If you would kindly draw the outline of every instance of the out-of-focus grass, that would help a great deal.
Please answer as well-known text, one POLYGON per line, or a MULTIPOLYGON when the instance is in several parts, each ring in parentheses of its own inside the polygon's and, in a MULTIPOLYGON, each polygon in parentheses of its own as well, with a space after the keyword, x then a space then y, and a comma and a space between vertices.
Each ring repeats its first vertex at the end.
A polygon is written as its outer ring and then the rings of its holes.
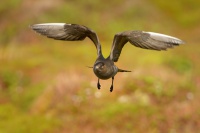
MULTIPOLYGON (((192 132, 199 128, 198 124, 199 111, 198 100, 199 90, 197 89, 199 84, 199 72, 196 68, 199 64, 190 56, 190 52, 180 53, 189 47, 187 45, 165 52, 157 52, 139 49, 134 47, 129 44, 123 51, 119 61, 118 66, 131 70, 131 73, 120 73, 115 77, 114 92, 109 93, 110 80, 102 81, 102 88, 99 92, 96 87, 96 78, 91 69, 84 67, 87 65, 92 65, 96 56, 95 52, 85 54, 89 51, 95 51, 95 48, 87 39, 85 42, 78 42, 78 44, 69 42, 56 42, 39 45, 20 45, 15 48, 15 53, 10 50, 12 46, 1 49, 1 61, 4 65, 1 66, 0 78, 1 84, 1 104, 0 112, 1 118, 5 123, 0 124, 2 131, 7 132, 27 132, 34 127, 34 131, 41 132, 47 131, 52 132, 60 131, 79 132, 91 132, 91 130, 97 132, 114 132, 118 131, 123 132, 128 132, 132 131, 137 132, 165 132, 178 131, 176 132, 187 131, 192 132), (7 125, 14 125, 13 128, 8 128, 7 125)), ((198 49, 194 46, 190 50, 194 53, 198 53, 198 49)), ((108 54, 110 49, 107 45, 104 49, 104 53, 108 54)))
POLYGON ((164 10, 166 14, 172 17, 176 21, 180 24, 186 27, 191 26, 198 23, 200 20, 200 16, 199 18, 198 12, 200 12, 200 9, 198 8, 200 4, 199 0, 198 2, 194 0, 191 1, 187 0, 181 0, 183 1, 178 0, 172 4, 171 3, 167 3, 163 1, 159 0, 152 0, 157 6, 158 7, 162 10, 164 10))
POLYGON ((10 133, 17 132, 21 133, 34 132, 40 133, 47 132, 80 132, 84 133, 97 132, 107 132, 112 133, 116 132, 155 133, 163 132, 192 133, 200 131, 200 108, 199 104, 200 96, 200 66, 199 62, 200 54, 198 43, 199 38, 193 33, 198 33, 198 1, 193 1, 187 4, 187 0, 181 1, 175 1, 174 4, 163 2, 157 0, 151 1, 127 1, 117 0, 108 2, 99 0, 95 1, 58 1, 54 3, 60 5, 50 8, 44 7, 49 1, 40 8, 36 2, 20 1, 23 4, 12 1, 2 4, 0 8, 5 14, 1 28, 2 34, 0 38, 0 78, 0 133, 10 133), (92 70, 85 66, 92 66, 96 58, 96 52, 95 47, 88 38, 82 42, 68 42, 51 40, 32 33, 28 26, 31 23, 56 22, 79 23, 87 26, 96 31, 100 39, 105 57, 109 55, 113 37, 115 33, 125 30, 145 30, 165 33, 190 40, 186 44, 167 51, 162 52, 140 49, 128 44, 124 48, 120 57, 119 62, 116 63, 119 68, 131 70, 131 73, 120 73, 115 76, 114 87, 114 91, 110 94, 109 89, 112 80, 100 81, 103 89, 97 90, 96 86, 97 80, 92 70), (15 8, 7 13, 6 4, 15 8))
POLYGON ((0 15, 4 15, 2 14, 5 13, 7 10, 8 12, 10 8, 17 8, 20 4, 22 0, 12 0, 5 2, 6 1, 2 2, 1 6, 0 4, 0 15), (9 7, 9 8, 8 9, 8 7, 9 7))
POLYGON ((32 115, 28 113, 25 113, 15 105, 9 104, 4 104, 0 106, 0 115, 1 119, 0 126, 1 130, 0 132, 5 133, 11 133, 13 132, 18 133, 27 132, 34 133, 36 132, 41 133, 45 130, 46 131, 52 131, 53 127, 53 125, 57 125, 59 124, 58 121, 52 118, 48 118, 47 116, 37 115, 32 115))

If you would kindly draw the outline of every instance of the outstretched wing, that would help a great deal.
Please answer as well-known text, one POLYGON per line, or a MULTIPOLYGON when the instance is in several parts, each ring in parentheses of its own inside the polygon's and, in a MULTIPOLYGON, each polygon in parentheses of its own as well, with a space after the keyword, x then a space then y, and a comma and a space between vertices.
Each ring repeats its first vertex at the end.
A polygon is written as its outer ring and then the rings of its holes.
POLYGON ((118 60, 123 47, 127 42, 129 42, 133 45, 144 49, 157 50, 165 50, 168 48, 172 48, 175 46, 177 46, 184 43, 183 41, 177 38, 170 36, 162 34, 152 32, 138 31, 124 31, 126 32, 122 32, 115 35, 112 46, 110 55, 110 59, 114 61, 115 62, 119 61, 118 60))
POLYGON ((87 27, 81 25, 75 24, 57 23, 44 23, 42 24, 35 24, 30 26, 33 30, 41 34, 42 35, 58 40, 71 41, 79 41, 83 40, 87 37, 91 39, 97 48, 98 54, 101 48, 99 40, 95 32, 87 27))

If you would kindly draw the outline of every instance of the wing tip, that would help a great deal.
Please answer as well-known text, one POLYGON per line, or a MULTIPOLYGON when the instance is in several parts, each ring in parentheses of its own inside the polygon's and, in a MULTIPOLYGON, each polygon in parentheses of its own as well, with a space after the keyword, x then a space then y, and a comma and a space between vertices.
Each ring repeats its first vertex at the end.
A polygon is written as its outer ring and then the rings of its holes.
POLYGON ((178 40, 175 42, 174 42, 173 46, 177 46, 181 45, 186 44, 186 42, 180 39, 178 40))
POLYGON ((180 44, 186 44, 186 42, 182 40, 181 40, 180 44))
POLYGON ((32 29, 33 29, 34 25, 35 24, 30 24, 28 27, 32 29))
POLYGON ((37 30, 39 28, 38 25, 39 24, 32 24, 28 26, 30 27, 28 28, 31 28, 33 30, 37 30))

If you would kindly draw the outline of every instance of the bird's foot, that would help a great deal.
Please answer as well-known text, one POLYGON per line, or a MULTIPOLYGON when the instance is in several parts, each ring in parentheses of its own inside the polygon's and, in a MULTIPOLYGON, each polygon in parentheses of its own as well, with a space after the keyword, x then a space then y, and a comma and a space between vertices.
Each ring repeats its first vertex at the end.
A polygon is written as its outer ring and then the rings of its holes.
POLYGON ((110 90, 111 93, 113 90, 113 85, 111 85, 110 90))
POLYGON ((112 77, 112 83, 110 88, 110 92, 114 91, 113 90, 113 87, 114 77, 112 77))
POLYGON ((99 83, 99 79, 98 77, 97 88, 100 89, 101 88, 100 81, 99 83))
POLYGON ((97 86, 97 88, 100 89, 101 87, 100 83, 98 81, 97 86))

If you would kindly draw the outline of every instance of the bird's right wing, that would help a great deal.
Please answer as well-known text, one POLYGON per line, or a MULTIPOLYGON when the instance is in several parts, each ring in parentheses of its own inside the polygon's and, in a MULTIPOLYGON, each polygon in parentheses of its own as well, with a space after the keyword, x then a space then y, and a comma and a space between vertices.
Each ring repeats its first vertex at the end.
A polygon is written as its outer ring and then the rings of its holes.
POLYGON ((161 50, 165 50, 169 48, 174 48, 172 47, 177 46, 184 43, 183 41, 177 38, 170 36, 158 33, 141 31, 125 31, 115 35, 112 46, 110 56, 109 56, 112 61, 117 62, 121 53, 123 46, 128 42, 137 47, 139 47, 145 49, 156 50, 160 51, 161 50))
POLYGON ((47 38, 52 38, 57 40, 72 41, 79 41, 83 40, 87 37, 91 39, 95 45, 97 49, 98 53, 98 55, 101 49, 100 43, 98 38, 95 32, 87 27, 85 26, 80 25, 76 24, 57 23, 43 23, 41 24, 34 24, 30 26, 33 30, 40 34, 49 37, 47 38))

